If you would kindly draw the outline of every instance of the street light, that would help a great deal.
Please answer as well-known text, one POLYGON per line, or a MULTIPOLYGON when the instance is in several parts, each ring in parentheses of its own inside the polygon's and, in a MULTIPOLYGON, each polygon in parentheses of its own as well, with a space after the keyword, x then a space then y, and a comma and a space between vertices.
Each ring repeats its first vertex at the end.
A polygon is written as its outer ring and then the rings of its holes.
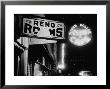
POLYGON ((92 32, 90 28, 83 24, 76 25, 76 24, 72 26, 69 32, 69 41, 73 44, 77 46, 83 46, 87 44, 91 41, 92 37, 92 32))

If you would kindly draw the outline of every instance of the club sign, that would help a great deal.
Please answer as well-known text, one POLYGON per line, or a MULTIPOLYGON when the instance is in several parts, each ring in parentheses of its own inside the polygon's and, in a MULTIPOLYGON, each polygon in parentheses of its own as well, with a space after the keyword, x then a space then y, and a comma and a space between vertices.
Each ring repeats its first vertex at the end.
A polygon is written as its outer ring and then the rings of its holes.
POLYGON ((37 18, 33 19, 24 18, 23 21, 23 33, 31 36, 34 36, 47 38, 62 39, 64 39, 64 23, 62 23, 58 21, 56 21, 44 19, 39 18, 38 20, 38 18, 36 19, 37 18))

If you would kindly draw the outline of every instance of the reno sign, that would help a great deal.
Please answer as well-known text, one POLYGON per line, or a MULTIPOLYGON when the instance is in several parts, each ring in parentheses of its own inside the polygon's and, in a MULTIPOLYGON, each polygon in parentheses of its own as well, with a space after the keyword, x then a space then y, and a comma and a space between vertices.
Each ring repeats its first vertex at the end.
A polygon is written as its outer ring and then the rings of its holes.
POLYGON ((31 36, 36 36, 40 38, 40 37, 47 38, 60 39, 64 39, 64 23, 62 23, 58 21, 49 20, 45 19, 37 18, 32 19, 24 18, 23 21, 23 33, 28 35, 31 36))

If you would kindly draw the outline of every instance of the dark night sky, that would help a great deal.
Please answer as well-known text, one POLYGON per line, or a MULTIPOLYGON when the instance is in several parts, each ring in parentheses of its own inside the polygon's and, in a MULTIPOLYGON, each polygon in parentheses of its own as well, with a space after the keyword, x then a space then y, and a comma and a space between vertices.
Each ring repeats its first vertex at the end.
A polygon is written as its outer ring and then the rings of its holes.
POLYGON ((92 34, 93 38, 92 36, 92 41, 88 44, 83 47, 77 47, 73 45, 67 40, 67 44, 68 54, 74 52, 74 55, 78 56, 76 55, 82 55, 80 56, 84 55, 88 56, 90 58, 90 55, 91 57, 91 59, 94 58, 92 59, 96 58, 97 48, 97 15, 95 14, 66 14, 64 15, 48 15, 47 17, 50 19, 54 18, 52 19, 57 20, 64 22, 65 23, 67 32, 66 33, 68 36, 68 32, 72 25, 76 24, 77 23, 83 23, 87 25, 89 28, 90 26, 91 32, 92 30, 92 34), (95 55, 95 57, 93 56, 91 56, 91 55, 95 55))

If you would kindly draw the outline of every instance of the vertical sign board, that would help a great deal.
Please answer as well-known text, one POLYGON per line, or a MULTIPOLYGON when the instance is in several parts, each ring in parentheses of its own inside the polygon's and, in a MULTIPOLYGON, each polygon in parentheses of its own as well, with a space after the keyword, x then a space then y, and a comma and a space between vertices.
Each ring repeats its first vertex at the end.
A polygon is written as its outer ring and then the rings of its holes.
POLYGON ((56 21, 44 19, 37 18, 33 19, 24 18, 23 21, 23 33, 28 35, 31 36, 35 36, 41 38, 39 37, 47 38, 60 39, 64 39, 64 23, 62 23, 58 21, 56 21))

